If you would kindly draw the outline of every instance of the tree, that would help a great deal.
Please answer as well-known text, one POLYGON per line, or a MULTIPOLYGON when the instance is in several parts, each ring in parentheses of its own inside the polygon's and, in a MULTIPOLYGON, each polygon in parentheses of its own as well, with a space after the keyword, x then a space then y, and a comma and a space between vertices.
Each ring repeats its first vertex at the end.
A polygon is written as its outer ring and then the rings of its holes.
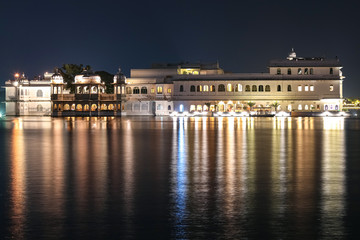
POLYGON ((96 71, 95 74, 99 75, 101 77, 101 81, 105 83, 105 92, 109 94, 112 93, 114 93, 114 86, 112 85, 113 81, 114 75, 109 73, 105 71, 96 71))
POLYGON ((275 102, 270 105, 273 107, 274 107, 276 112, 277 112, 278 108, 280 105, 278 102, 275 102))
POLYGON ((246 104, 250 107, 250 111, 252 111, 252 107, 257 103, 253 102, 249 101, 251 102, 249 102, 246 104))
POLYGON ((74 93, 75 92, 75 88, 73 84, 73 83, 75 76, 81 74, 84 69, 89 70, 91 70, 91 67, 88 65, 87 64, 84 68, 83 64, 78 65, 76 64, 63 64, 63 65, 60 69, 59 67, 59 71, 63 78, 66 84, 65 88, 68 89, 70 89, 70 93, 74 93))

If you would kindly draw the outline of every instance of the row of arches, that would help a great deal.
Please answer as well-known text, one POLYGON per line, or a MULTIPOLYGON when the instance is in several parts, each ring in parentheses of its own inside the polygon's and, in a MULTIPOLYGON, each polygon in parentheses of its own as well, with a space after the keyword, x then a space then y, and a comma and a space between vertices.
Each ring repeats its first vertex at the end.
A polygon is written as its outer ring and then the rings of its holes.
POLYGON ((54 104, 53 106, 53 110, 58 111, 96 111, 100 110, 105 111, 111 111, 116 110, 121 108, 120 104, 90 104, 63 104, 65 105, 59 104, 54 104))
MULTIPOLYGON (((300 75, 302 74, 307 75, 309 74, 312 75, 314 74, 314 72, 313 68, 307 68, 301 69, 303 68, 298 68, 297 70, 297 74, 300 75)), ((282 74, 282 70, 281 68, 277 68, 277 75, 281 75, 282 74)), ((287 70, 287 75, 291 75, 292 74, 292 70, 293 69, 289 68, 287 70)), ((331 72, 330 74, 332 74, 331 72)))
POLYGON ((90 94, 104 93, 105 91, 104 87, 93 86, 89 88, 89 86, 77 86, 76 89, 76 93, 79 94, 88 94, 92 93, 90 94))

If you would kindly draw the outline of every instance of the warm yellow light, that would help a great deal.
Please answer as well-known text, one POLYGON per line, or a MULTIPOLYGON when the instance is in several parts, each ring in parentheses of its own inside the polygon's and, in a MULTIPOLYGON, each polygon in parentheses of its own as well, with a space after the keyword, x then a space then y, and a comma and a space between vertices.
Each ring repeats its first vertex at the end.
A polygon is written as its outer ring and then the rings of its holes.
POLYGON ((20 76, 19 73, 15 73, 14 76, 16 78, 18 78, 20 76))

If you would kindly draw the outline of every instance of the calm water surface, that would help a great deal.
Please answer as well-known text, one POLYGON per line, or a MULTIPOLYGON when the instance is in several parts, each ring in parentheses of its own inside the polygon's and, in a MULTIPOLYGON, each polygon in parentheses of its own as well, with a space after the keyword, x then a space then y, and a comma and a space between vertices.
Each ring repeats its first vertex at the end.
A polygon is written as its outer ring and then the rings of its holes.
POLYGON ((360 236, 359 220, 360 214, 360 120, 340 118, 201 118, 139 117, 74 119, 29 118, 8 118, 0 120, 0 239, 162 239, 254 239, 332 239, 355 238, 360 236))

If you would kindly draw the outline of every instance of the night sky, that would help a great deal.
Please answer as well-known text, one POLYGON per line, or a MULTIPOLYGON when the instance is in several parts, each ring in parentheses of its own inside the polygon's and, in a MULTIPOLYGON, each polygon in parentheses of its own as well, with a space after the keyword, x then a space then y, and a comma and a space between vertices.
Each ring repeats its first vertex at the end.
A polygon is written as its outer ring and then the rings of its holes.
POLYGON ((0 0, 0 84, 11 78, 15 72, 23 72, 30 77, 41 74, 65 63, 87 64, 92 66, 94 70, 104 70, 114 74, 120 65, 128 77, 130 68, 149 68, 153 62, 214 62, 219 61, 222 68, 227 71, 238 72, 266 72, 269 60, 287 57, 289 51, 294 47, 297 55, 303 57, 322 56, 333 59, 337 55, 344 66, 343 71, 345 76, 344 93, 345 97, 356 96, 360 97, 360 68, 358 56, 360 55, 360 3, 356 1, 224 1, 184 1, 107 1, 32 1, 0 0))

